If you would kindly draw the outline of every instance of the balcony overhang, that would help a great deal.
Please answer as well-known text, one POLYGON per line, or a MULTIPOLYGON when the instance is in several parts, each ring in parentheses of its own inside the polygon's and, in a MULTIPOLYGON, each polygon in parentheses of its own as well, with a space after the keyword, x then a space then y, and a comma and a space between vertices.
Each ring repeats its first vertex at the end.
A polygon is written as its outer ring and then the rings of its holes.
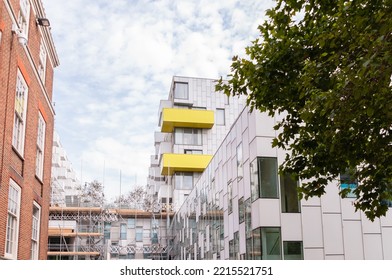
POLYGON ((188 154, 162 154, 161 171, 161 175, 171 175, 176 172, 203 172, 208 165, 213 155, 188 154))
POLYGON ((214 123, 214 111, 210 110, 198 110, 190 109, 168 108, 164 108, 162 111, 162 123, 161 132, 169 133, 173 132, 174 127, 201 128, 209 129, 213 127, 214 123))

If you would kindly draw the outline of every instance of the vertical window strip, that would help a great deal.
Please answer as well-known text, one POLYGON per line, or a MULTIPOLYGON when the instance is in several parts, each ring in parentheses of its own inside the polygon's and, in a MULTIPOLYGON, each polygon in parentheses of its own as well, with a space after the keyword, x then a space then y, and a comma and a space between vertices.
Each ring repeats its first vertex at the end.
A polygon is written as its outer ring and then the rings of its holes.
POLYGON ((20 71, 18 69, 17 76, 16 88, 15 103, 14 125, 13 136, 13 143, 12 141, 13 146, 21 156, 23 156, 24 144, 25 125, 26 119, 27 106, 28 88, 26 82, 23 77, 20 71))
POLYGON ((39 179, 43 180, 43 173, 44 153, 44 149, 46 130, 46 124, 44 119, 41 113, 39 113, 38 123, 37 142, 36 166, 36 175, 39 179))
POLYGON ((6 240, 6 246, 5 257, 12 259, 17 259, 17 245, 19 229, 18 230, 19 224, 20 202, 20 193, 21 189, 12 179, 9 186, 8 207, 8 217, 7 221, 6 240))
POLYGON ((38 251, 39 245, 39 235, 40 215, 40 208, 38 205, 34 204, 33 206, 32 225, 32 235, 31 254, 31 258, 32 260, 36 260, 38 259, 38 255, 39 249, 38 251))

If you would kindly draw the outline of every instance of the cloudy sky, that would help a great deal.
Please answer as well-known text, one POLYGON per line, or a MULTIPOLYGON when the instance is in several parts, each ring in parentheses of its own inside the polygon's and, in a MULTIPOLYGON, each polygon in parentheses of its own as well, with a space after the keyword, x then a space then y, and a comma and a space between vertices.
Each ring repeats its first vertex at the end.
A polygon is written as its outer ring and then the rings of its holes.
POLYGON ((129 190, 136 184, 141 185, 146 184, 150 155, 154 153, 153 136, 157 128, 159 100, 167 98, 171 81, 173 75, 213 78, 226 77, 230 70, 231 59, 233 55, 244 55, 244 48, 258 36, 257 26, 265 20, 265 10, 273 6, 272 0, 180 0, 69 0, 43 0, 46 14, 51 23, 51 29, 61 65, 55 69, 54 94, 56 117, 55 128, 58 132, 63 145, 80 181, 89 182, 95 179, 104 183, 107 196, 112 197, 119 194, 120 186, 123 193, 129 190))

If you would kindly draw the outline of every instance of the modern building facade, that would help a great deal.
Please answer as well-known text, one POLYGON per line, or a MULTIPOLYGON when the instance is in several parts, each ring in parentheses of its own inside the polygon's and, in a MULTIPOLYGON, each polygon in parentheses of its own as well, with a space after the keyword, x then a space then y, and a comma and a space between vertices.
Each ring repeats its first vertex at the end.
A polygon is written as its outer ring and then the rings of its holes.
POLYGON ((11 259, 46 259, 49 209, 54 113, 52 102, 53 73, 59 62, 41 0, 14 0, 0 2, 0 8, 0 136, 0 258, 11 259))
POLYGON ((230 98, 223 94, 215 92, 216 80, 209 79, 184 77, 174 76, 167 100, 161 100, 158 115, 158 120, 159 131, 155 132, 155 155, 151 156, 151 165, 149 171, 148 185, 152 194, 156 194, 158 202, 174 211, 178 210, 183 203, 196 182, 204 170, 245 104, 242 98, 230 98))
POLYGON ((285 159, 285 151, 272 147, 271 142, 276 135, 273 127, 277 119, 255 111, 251 112, 246 107, 236 121, 183 204, 173 219, 172 228, 174 249, 172 259, 282 259, 286 260, 299 259, 311 260, 316 259, 334 260, 355 259, 363 260, 384 259, 392 259, 392 213, 371 223, 362 212, 356 212, 353 203, 354 198, 339 198, 340 187, 355 187, 355 184, 348 185, 337 181, 329 184, 324 196, 299 201, 296 188, 300 182, 295 182, 289 175, 278 175, 278 167, 285 159))

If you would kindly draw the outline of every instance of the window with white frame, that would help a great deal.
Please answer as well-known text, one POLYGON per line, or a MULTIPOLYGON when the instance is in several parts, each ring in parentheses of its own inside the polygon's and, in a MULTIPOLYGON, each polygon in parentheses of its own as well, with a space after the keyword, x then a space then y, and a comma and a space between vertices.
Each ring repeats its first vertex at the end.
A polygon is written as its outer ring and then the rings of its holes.
POLYGON ((41 38, 40 48, 39 59, 39 63, 38 68, 39 76, 40 76, 43 83, 45 83, 46 69, 46 61, 47 55, 44 43, 44 42, 41 38))
POLYGON ((18 238, 19 232, 20 209, 20 205, 21 189, 13 180, 10 180, 9 192, 8 201, 8 214, 7 219, 6 240, 5 257, 12 259, 17 259, 18 238))
POLYGON ((39 113, 38 124, 37 142, 36 163, 36 176, 41 180, 43 179, 43 175, 44 157, 44 151, 46 128, 46 124, 44 119, 41 113, 39 113))
POLYGON ((27 38, 28 38, 28 31, 30 15, 30 5, 29 0, 20 0, 20 9, 18 17, 18 21, 19 27, 27 38))
POLYGON ((202 145, 202 131, 201 129, 191 128, 175 128, 174 135, 175 133, 175 144, 194 145, 202 145))
POLYGON ((189 98, 188 91, 188 84, 186 83, 179 82, 175 82, 174 85, 174 98, 179 99, 187 99, 189 98))
POLYGON ((191 172, 176 172, 174 178, 175 176, 175 189, 180 190, 191 190, 193 187, 193 173, 191 172))
POLYGON ((15 103, 15 108, 14 121, 13 136, 12 145, 21 156, 23 156, 24 150, 25 134, 26 122, 27 104, 28 92, 28 88, 26 82, 23 77, 20 71, 18 69, 17 76, 16 90, 15 103))
POLYGON ((216 124, 219 125, 225 125, 225 109, 216 109, 216 124))
POLYGON ((241 144, 237 146, 236 157, 237 155, 237 178, 238 180, 242 178, 243 176, 243 153, 242 142, 241 144))
POLYGON ((39 205, 35 203, 33 205, 32 224, 32 232, 31 251, 31 259, 33 260, 37 260, 38 258, 39 248, 39 244, 40 224, 40 214, 41 210, 39 205))

